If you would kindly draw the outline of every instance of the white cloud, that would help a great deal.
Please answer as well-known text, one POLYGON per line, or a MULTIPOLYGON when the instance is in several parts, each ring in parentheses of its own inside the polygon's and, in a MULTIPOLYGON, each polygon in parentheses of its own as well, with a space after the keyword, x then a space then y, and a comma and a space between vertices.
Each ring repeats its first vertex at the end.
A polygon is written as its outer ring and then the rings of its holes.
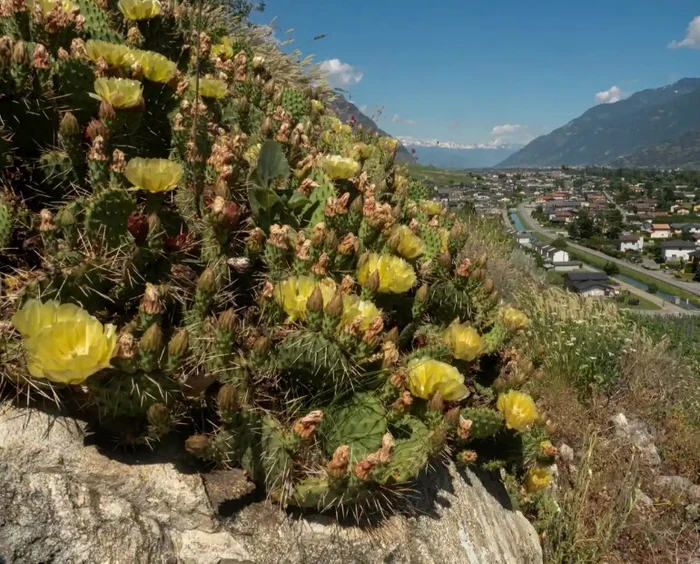
POLYGON ((398 114, 394 114, 392 117, 391 122, 394 123, 398 123, 408 125, 415 125, 416 122, 414 120, 406 118, 403 117, 398 114))
POLYGON ((700 16, 696 16, 689 24, 687 28, 685 38, 680 41, 673 41, 668 44, 668 47, 674 49, 683 48, 700 49, 700 16))
POLYGON ((627 96, 619 87, 613 85, 610 89, 599 92, 595 94, 595 98, 596 102, 600 104, 607 103, 613 103, 617 102, 627 96))
POLYGON ((518 124, 503 124, 492 127, 494 128, 491 131, 491 136, 495 138, 512 137, 521 132, 525 129, 525 126, 518 124))
POLYGON ((358 68, 343 62, 336 58, 320 62, 320 69, 326 73, 326 78, 329 83, 333 84, 346 86, 359 83, 363 77, 363 72, 358 68))

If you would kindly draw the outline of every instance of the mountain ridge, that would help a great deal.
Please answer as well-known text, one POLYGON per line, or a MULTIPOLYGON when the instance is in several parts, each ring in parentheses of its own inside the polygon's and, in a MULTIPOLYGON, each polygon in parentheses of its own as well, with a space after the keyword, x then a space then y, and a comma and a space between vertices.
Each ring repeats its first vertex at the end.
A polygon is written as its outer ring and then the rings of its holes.
MULTIPOLYGON (((695 129, 700 129, 700 78, 685 78, 675 83, 659 88, 642 90, 623 100, 610 104, 601 104, 590 108, 580 116, 548 134, 539 137, 497 165, 502 168, 559 166, 564 165, 607 165, 628 155, 634 155, 646 149, 666 143, 671 147, 674 140, 695 129)), ((650 159, 655 153, 658 158, 661 154, 651 152, 646 154, 650 159)), ((656 166, 651 161, 645 166, 656 166)))

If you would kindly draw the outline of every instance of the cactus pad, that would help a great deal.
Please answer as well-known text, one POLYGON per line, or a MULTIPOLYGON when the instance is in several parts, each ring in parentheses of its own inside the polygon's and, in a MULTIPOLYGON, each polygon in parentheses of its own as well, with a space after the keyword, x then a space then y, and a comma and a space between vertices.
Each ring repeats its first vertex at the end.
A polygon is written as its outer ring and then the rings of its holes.
POLYGON ((114 188, 101 191, 93 195, 87 202, 85 212, 85 232, 96 243, 104 241, 107 247, 114 247, 118 246, 127 233, 127 222, 131 213, 135 211, 136 207, 135 203, 127 192, 119 188, 114 188))

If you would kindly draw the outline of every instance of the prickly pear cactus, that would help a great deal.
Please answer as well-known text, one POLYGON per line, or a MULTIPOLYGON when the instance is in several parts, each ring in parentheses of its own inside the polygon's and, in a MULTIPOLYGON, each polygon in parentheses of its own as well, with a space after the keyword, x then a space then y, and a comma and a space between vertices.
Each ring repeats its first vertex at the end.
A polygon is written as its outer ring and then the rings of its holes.
POLYGON ((14 329, 0 337, 0 374, 4 383, 35 398, 66 398, 62 405, 96 421, 97 427, 125 446, 154 445, 167 433, 200 426, 183 444, 187 451, 215 466, 238 466, 279 502, 316 509, 373 507, 401 491, 432 463, 451 450, 463 464, 478 463, 483 448, 510 465, 538 459, 498 448, 538 425, 533 399, 515 389, 525 381, 500 377, 501 351, 527 327, 527 317, 502 305, 485 271, 487 258, 462 256, 467 231, 463 222, 432 199, 426 186, 406 179, 395 160, 397 143, 339 122, 323 105, 327 92, 311 86, 317 79, 244 26, 230 23, 216 3, 134 1, 104 4, 85 0, 28 4, 21 0, 3 4, 0 20, 0 69, 3 196, 0 200, 0 247, 7 244, 15 228, 26 242, 0 265, 2 316, 14 329))

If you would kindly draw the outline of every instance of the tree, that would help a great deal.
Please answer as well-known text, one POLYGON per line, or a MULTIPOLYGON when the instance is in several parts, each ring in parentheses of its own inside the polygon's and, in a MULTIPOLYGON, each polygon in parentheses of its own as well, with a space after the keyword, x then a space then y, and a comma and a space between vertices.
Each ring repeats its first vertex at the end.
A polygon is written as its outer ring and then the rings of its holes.
POLYGON ((700 282, 700 263, 698 263, 694 275, 693 280, 697 282, 700 282))
POLYGON ((562 237, 558 237, 558 238, 552 241, 551 246, 558 249, 563 250, 565 250, 568 246, 567 240, 562 237))
POLYGON ((608 262, 603 266, 603 271, 609 276, 614 276, 620 273, 620 271, 618 265, 612 262, 608 262))
POLYGON ((652 282, 648 284, 648 292, 652 294, 656 294, 659 290, 658 286, 653 282, 652 282))

